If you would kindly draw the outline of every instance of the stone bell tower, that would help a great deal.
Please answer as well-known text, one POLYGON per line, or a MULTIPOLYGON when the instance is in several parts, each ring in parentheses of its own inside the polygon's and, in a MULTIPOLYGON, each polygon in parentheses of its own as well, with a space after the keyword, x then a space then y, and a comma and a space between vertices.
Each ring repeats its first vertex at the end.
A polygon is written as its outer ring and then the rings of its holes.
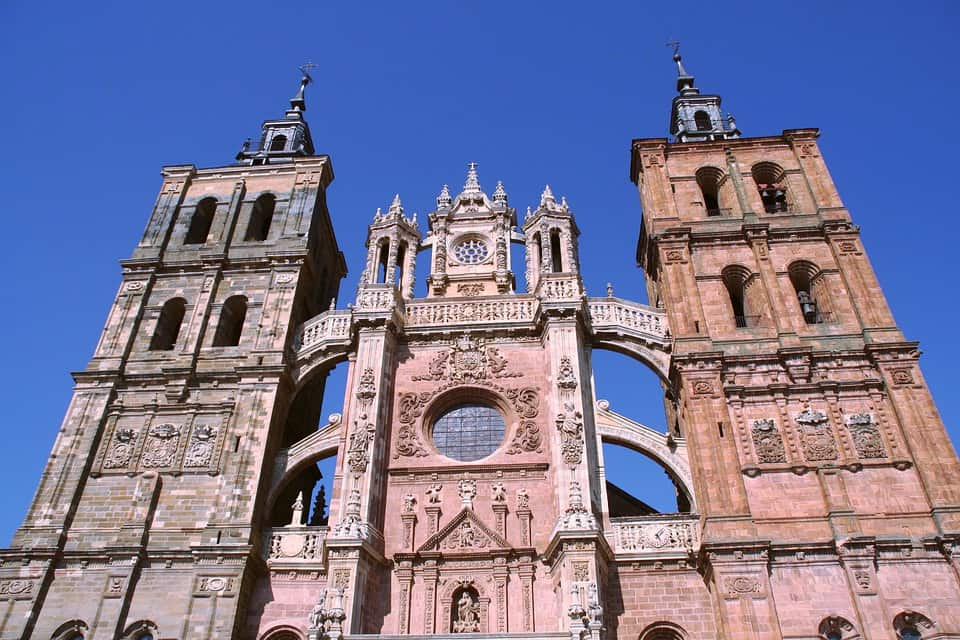
MULTIPOLYGON (((631 178, 639 189, 644 214, 637 258, 645 273, 650 299, 665 310, 674 339, 669 378, 675 393, 678 428, 689 444, 694 488, 702 521, 702 543, 698 566, 713 598, 700 600, 705 611, 712 610, 719 638, 919 638, 960 637, 960 586, 956 555, 960 532, 960 466, 920 371, 917 343, 906 340, 894 321, 859 234, 837 192, 819 148, 816 129, 793 129, 774 136, 746 138, 720 117, 719 98, 705 102, 677 57, 679 96, 674 99, 671 129, 677 139, 637 139, 632 144, 631 178)), ((631 603, 640 609, 655 604, 641 597, 631 603)), ((677 615, 676 624, 690 629, 690 622, 677 615)))
POLYGON ((305 119, 304 90, 311 78, 306 74, 285 118, 265 122, 259 144, 245 145, 237 164, 208 168, 180 165, 163 168, 163 183, 142 239, 123 264, 122 280, 94 355, 85 369, 74 373, 76 389, 32 505, 9 548, 0 552, 0 588, 8 599, 0 620, 2 638, 239 638, 251 590, 262 567, 258 551, 264 496, 263 476, 280 441, 275 416, 285 415, 291 392, 288 356, 298 324, 326 309, 346 271, 330 222, 324 192, 334 178, 329 157, 315 154, 305 119))

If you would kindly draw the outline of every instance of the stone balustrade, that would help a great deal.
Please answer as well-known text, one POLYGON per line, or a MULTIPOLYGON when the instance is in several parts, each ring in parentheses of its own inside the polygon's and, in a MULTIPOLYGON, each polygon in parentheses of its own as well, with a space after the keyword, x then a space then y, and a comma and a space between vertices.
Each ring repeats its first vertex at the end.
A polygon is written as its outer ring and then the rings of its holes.
POLYGON ((322 560, 323 545, 328 533, 328 526, 287 526, 274 528, 267 531, 264 539, 268 541, 266 554, 269 564, 284 563, 316 563, 322 560))
POLYGON ((635 555, 685 555, 696 552, 699 547, 699 524, 697 515, 685 514, 664 514, 640 517, 618 518, 612 519, 612 530, 608 532, 608 536, 616 553, 635 555))
POLYGON ((406 306, 406 327, 411 328, 421 328, 435 326, 447 326, 465 324, 529 323, 534 320, 539 306, 538 301, 530 296, 517 295, 493 300, 473 299, 453 302, 441 301, 409 302, 406 306))
POLYGON ((582 297, 583 293, 579 280, 577 276, 562 274, 543 274, 537 286, 537 293, 538 297, 545 301, 551 302, 556 301, 577 301, 582 297))
POLYGON ((659 310, 649 306, 612 297, 588 299, 588 309, 592 325, 595 331, 608 329, 617 330, 629 330, 641 334, 645 334, 659 341, 666 340, 668 333, 665 313, 659 310))
POLYGON ((322 313, 308 321, 302 326, 299 338, 299 349, 305 349, 315 347, 324 342, 338 342, 344 340, 349 340, 352 321, 350 309, 333 310, 322 313))

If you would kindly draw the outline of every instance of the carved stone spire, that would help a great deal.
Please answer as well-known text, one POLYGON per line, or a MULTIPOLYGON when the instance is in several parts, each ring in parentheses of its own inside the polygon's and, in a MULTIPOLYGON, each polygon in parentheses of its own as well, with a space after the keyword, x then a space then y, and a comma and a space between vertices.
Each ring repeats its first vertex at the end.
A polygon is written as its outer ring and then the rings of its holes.
POLYGON ((476 162, 471 162, 468 166, 468 171, 462 194, 465 195, 477 195, 482 194, 482 189, 478 179, 477 166, 478 166, 476 162))
POLYGON ((444 184, 436 200, 438 209, 448 209, 452 204, 452 198, 447 184, 444 184))
POLYGON ((396 194, 388 210, 388 216, 392 215, 399 216, 403 214, 403 209, 401 201, 399 194, 396 194))
POLYGON ((541 195, 540 207, 545 208, 549 208, 556 204, 555 198, 548 183, 541 195))
POLYGON ((498 207, 506 207, 508 202, 508 197, 503 185, 502 181, 498 181, 495 189, 493 195, 493 200, 494 204, 498 207))

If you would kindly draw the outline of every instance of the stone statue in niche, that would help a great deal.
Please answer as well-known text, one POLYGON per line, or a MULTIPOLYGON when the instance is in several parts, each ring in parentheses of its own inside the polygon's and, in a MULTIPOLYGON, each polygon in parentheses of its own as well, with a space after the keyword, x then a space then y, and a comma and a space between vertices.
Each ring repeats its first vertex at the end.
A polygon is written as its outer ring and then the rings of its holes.
POLYGON ((583 440, 582 435, 583 431, 582 414, 575 410, 574 404, 568 403, 564 406, 566 412, 558 414, 556 421, 557 428, 561 435, 561 451, 565 463, 572 466, 578 465, 582 461, 583 447, 583 440))
POLYGON ((479 604, 468 589, 464 589, 461 594, 455 605, 452 629, 452 633, 470 633, 479 631, 479 604))

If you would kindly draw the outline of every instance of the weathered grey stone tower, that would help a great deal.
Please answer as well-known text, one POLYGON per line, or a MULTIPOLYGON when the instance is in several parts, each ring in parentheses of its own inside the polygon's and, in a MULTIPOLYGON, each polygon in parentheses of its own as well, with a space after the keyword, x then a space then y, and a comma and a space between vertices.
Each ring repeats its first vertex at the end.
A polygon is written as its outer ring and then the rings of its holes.
POLYGON ((313 154, 313 144, 304 118, 304 89, 311 79, 306 73, 284 119, 265 121, 259 145, 245 144, 234 165, 201 169, 187 164, 163 168, 163 184, 142 240, 123 265, 123 278, 100 341, 87 368, 75 374, 76 390, 32 505, 11 546, 0 554, 0 584, 8 601, 0 614, 2 638, 153 638, 156 621, 163 620, 162 638, 224 638, 233 636, 243 612, 245 596, 260 569, 253 553, 264 456, 273 447, 270 419, 290 401, 291 390, 284 363, 296 325, 328 308, 346 271, 328 216, 324 191, 334 178, 330 158, 313 154))

